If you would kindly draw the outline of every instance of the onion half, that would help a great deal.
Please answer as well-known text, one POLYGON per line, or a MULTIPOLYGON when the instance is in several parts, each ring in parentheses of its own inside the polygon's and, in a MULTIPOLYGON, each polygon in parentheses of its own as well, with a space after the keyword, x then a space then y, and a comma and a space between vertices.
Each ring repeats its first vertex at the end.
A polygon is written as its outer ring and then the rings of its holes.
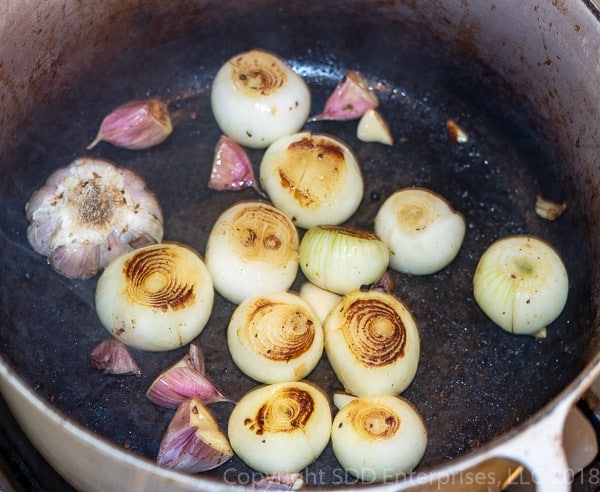
POLYGON ((246 299, 237 307, 232 316, 227 331, 228 347, 234 363, 248 376, 260 382, 269 383, 300 380, 309 374, 320 360, 324 345, 322 325, 318 317, 307 303, 297 295, 290 292, 273 292, 264 295, 246 299))
POLYGON ((374 290, 365 291, 357 290, 344 296, 338 305, 330 312, 324 324, 326 354, 335 373, 347 392, 358 396, 380 394, 399 394, 411 383, 416 373, 420 351, 420 339, 416 324, 407 307, 394 296, 385 292, 374 290))
POLYGON ((338 294, 345 294, 364 285, 369 285, 379 280, 388 267, 389 259, 389 252, 387 246, 372 232, 355 227, 329 226, 313 226, 305 233, 300 244, 299 260, 302 271, 309 281, 322 288, 338 294))
POLYGON ((519 334, 536 334, 545 328, 559 316, 567 301, 569 283, 567 271, 558 253, 547 242, 529 235, 508 236, 496 241, 484 252, 477 266, 473 280, 474 297, 479 306, 492 321, 508 332, 519 334))
POLYGON ((324 224, 338 225, 347 220, 357 209, 363 197, 364 187, 362 175, 357 159, 348 145, 340 140, 325 134, 301 132, 293 135, 281 137, 271 144, 264 154, 260 166, 260 178, 261 186, 275 206, 290 216, 299 227, 308 228, 315 225, 324 224))
POLYGON ((213 284, 210 275, 199 254, 190 248, 172 243, 163 243, 140 248, 118 258, 108 266, 98 280, 95 297, 97 314, 104 327, 114 336, 126 344, 143 350, 156 351, 175 349, 188 343, 201 333, 210 317, 214 298, 213 284))
POLYGON ((433 191, 423 188, 406 188, 397 191, 386 200, 377 213, 374 226, 375 232, 390 249, 390 267, 397 271, 417 275, 425 275, 434 273, 444 268, 453 261, 460 249, 464 238, 466 227, 463 216, 453 209, 445 199, 433 191))
POLYGON ((289 217, 268 203, 260 201, 247 201, 237 203, 222 213, 213 226, 207 242, 205 254, 206 265, 212 276, 217 292, 233 303, 238 304, 248 297, 271 291, 285 291, 292 285, 298 270, 298 251, 299 243, 298 232, 289 217))
POLYGON ((334 453, 339 462, 348 473, 366 482, 378 482, 394 479, 413 470, 421 460, 425 452, 427 444, 427 431, 422 418, 412 404, 400 397, 388 395, 378 395, 355 398, 342 407, 336 415, 333 423, 331 440, 334 453))
POLYGON ((291 69, 283 60, 271 53, 261 50, 252 50, 237 55, 228 60, 218 71, 212 84, 211 97, 212 110, 217 123, 223 132, 242 145, 254 148, 265 148, 280 136, 292 134, 300 129, 306 121, 310 110, 311 100, 308 87, 302 78, 291 69))
POLYGON ((321 389, 305 381, 272 384, 255 388, 241 398, 231 413, 228 425, 228 436, 233 450, 243 461, 255 470, 266 474, 298 472, 316 460, 324 450, 330 439, 332 421, 331 410, 327 396, 321 389))

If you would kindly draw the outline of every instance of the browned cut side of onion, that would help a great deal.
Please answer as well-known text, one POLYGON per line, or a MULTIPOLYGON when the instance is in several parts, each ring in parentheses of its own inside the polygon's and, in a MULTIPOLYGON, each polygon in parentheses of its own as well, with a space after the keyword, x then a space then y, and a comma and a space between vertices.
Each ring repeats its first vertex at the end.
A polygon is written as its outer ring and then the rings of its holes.
POLYGON ((418 365, 420 350, 420 339, 415 321, 407 307, 393 295, 377 290, 356 290, 344 296, 340 302, 330 313, 324 323, 326 354, 338 378, 349 393, 356 395, 391 394, 401 393, 413 380, 418 365))

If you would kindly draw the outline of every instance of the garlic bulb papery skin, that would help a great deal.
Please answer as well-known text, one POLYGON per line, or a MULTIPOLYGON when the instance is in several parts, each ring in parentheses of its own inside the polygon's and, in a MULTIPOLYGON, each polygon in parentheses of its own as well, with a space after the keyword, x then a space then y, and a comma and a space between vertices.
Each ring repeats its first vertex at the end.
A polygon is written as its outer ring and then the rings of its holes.
POLYGON ((322 224, 339 225, 352 216, 360 204, 364 191, 364 184, 361 170, 354 154, 348 144, 329 135, 309 132, 302 132, 279 138, 265 151, 260 166, 260 181, 263 189, 275 206, 291 217, 297 226, 308 229, 312 226, 322 224))
POLYGON ((381 206, 376 216, 374 226, 375 233, 390 248, 390 267, 396 271, 416 275, 427 275, 440 271, 453 261, 461 248, 466 228, 465 221, 462 215, 453 209, 445 199, 433 191, 423 188, 406 188, 394 192, 381 206))
POLYGON ((137 249, 116 259, 107 267, 98 280, 95 297, 97 314, 101 322, 110 333, 125 344, 147 351, 163 351, 178 348, 188 343, 200 334, 209 319, 213 307, 214 291, 211 277, 199 254, 187 246, 170 243, 162 243, 137 249))
POLYGON ((232 315, 227 331, 228 347, 233 360, 237 367, 250 377, 260 382, 270 383, 301 380, 311 372, 320 360, 324 345, 323 331, 321 322, 310 306, 299 295, 289 292, 272 292, 259 296, 248 298, 237 307, 232 315))
POLYGON ((318 458, 330 440, 332 419, 331 410, 327 396, 319 387, 305 381, 277 383, 256 388, 247 393, 240 399, 230 415, 228 426, 228 435, 231 445, 237 456, 253 469, 266 474, 299 472, 318 458))
POLYGON ((374 290, 357 290, 345 295, 337 306, 331 311, 324 324, 326 355, 335 373, 347 392, 358 396, 378 394, 399 394, 407 388, 414 378, 418 366, 420 351, 420 339, 416 323, 408 308, 392 294, 374 290))
POLYGON ((384 144, 389 146, 393 145, 393 138, 390 132, 388 125, 379 112, 374 109, 370 109, 364 113, 364 114, 359 121, 357 128, 357 138, 362 141, 367 142, 375 142, 384 144))
POLYGON ((207 242, 205 257, 207 267, 211 274, 216 291, 231 302, 238 304, 248 297, 272 291, 287 291, 294 281, 298 270, 298 257, 299 239, 297 230, 290 218, 269 203, 260 201, 243 201, 237 203, 222 213, 213 226, 207 242))
POLYGON ((214 469, 230 459, 233 455, 233 451, 225 434, 220 430, 217 422, 206 407, 200 402, 192 398, 181 403, 177 410, 164 435, 157 456, 157 463, 162 466, 192 473, 197 473, 214 469))
POLYGON ((140 246, 161 241, 163 236, 163 219, 161 209, 155 197, 146 187, 142 178, 129 170, 121 168, 106 160, 86 157, 77 159, 68 166, 60 169, 51 174, 43 186, 34 192, 25 206, 26 217, 30 223, 27 230, 29 243, 36 252, 47 257, 48 262, 55 271, 68 278, 88 279, 108 265, 113 259, 140 246))
POLYGON ((121 105, 109 113, 103 120, 96 138, 85 148, 92 149, 101 141, 105 141, 119 147, 135 150, 143 150, 157 145, 165 141, 172 132, 173 128, 171 118, 166 103, 159 99, 143 99, 130 101, 121 105))
POLYGON ((255 49, 232 57, 219 69, 212 83, 211 98, 212 111, 219 127, 224 133, 242 145, 253 148, 265 148, 278 138, 298 131, 306 121, 310 110, 311 100, 309 88, 303 79, 284 61, 274 54, 261 50, 255 49))
POLYGON ((341 299, 340 295, 324 289, 310 282, 304 282, 300 288, 299 294, 313 309, 313 310, 320 320, 323 323, 330 311, 338 304, 341 299))
POLYGON ((535 334, 551 323, 560 315, 567 301, 569 285, 568 275, 562 259, 552 246, 542 239, 528 235, 517 235, 502 238, 492 243, 479 260, 473 279, 473 291, 476 302, 487 316, 499 326, 510 333, 521 334, 535 334))
POLYGON ((426 450, 428 438, 426 426, 421 416, 411 403, 400 397, 388 395, 376 395, 356 398, 349 402, 338 411, 333 421, 331 440, 334 454, 344 469, 350 474, 368 483, 396 479, 413 470, 421 460, 426 450))
POLYGON ((304 235, 300 244, 299 255, 299 262, 303 273, 310 282, 322 288, 338 294, 345 294, 366 285, 372 284, 379 280, 388 267, 389 261, 389 252, 387 246, 373 233, 367 230, 355 227, 343 226, 323 226, 312 226, 304 235))

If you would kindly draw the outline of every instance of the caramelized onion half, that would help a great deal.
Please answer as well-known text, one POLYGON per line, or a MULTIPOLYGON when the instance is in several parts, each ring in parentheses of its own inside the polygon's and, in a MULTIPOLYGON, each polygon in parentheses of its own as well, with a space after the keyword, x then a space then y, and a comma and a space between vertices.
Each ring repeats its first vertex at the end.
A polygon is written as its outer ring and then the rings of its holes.
POLYGON ((302 127, 308 117, 311 101, 309 89, 303 79, 297 74, 283 60, 271 53, 260 50, 253 50, 234 56, 219 69, 212 84, 211 103, 213 113, 218 124, 222 131, 242 145, 255 148, 265 148, 278 137, 296 132, 302 127))
POLYGON ((274 292, 246 299, 237 307, 232 316, 227 331, 228 347, 233 360, 240 369, 247 375, 258 381, 268 383, 300 380, 309 374, 320 360, 324 346, 322 325, 318 317, 304 300, 297 295, 289 292, 274 292))
POLYGON ((335 417, 332 428, 332 447, 337 459, 347 472, 366 482, 378 482, 396 478, 413 470, 423 457, 427 444, 427 430, 421 417, 415 408, 406 399, 389 395, 378 395, 355 398, 341 408, 335 417))
POLYGON ((264 154, 260 166, 260 179, 262 188, 277 207, 291 217, 299 227, 308 228, 315 225, 326 224, 338 225, 347 220, 357 209, 363 196, 364 188, 362 174, 356 157, 347 144, 329 135, 309 132, 301 132, 293 135, 281 137, 271 144, 264 154))
POLYGON ((434 273, 444 268, 453 261, 460 249, 464 238, 466 227, 463 216, 453 209, 445 199, 433 191, 423 188, 406 188, 397 191, 386 200, 377 213, 374 226, 375 232, 390 249, 390 267, 397 271, 417 275, 425 275, 434 273))
POLYGON ((295 279, 298 268, 298 252, 299 242, 298 233, 290 218, 268 203, 260 201, 246 201, 237 203, 222 213, 213 226, 206 247, 206 264, 212 276, 216 290, 227 299, 234 303, 238 304, 248 297, 271 291, 287 290, 295 279))
POLYGON ((298 472, 316 460, 325 448, 330 439, 332 419, 328 398, 322 390, 311 384, 304 381, 271 384, 253 389, 241 398, 229 417, 228 434, 231 445, 237 455, 247 464, 255 470, 266 474, 298 472))
POLYGON ((108 266, 98 280, 96 295, 96 308, 99 319, 110 333, 125 344, 144 350, 156 351, 173 349, 185 345, 200 334, 207 322, 212 310, 214 295, 212 280, 200 256, 190 248, 172 243, 163 243, 138 249, 118 258, 108 266))
POLYGON ((416 324, 409 310, 400 300, 388 293, 374 290, 365 291, 357 290, 344 296, 338 305, 330 312, 324 324, 326 354, 338 378, 348 392, 355 395, 392 394, 401 393, 413 380, 418 365, 420 349, 420 340, 416 324))

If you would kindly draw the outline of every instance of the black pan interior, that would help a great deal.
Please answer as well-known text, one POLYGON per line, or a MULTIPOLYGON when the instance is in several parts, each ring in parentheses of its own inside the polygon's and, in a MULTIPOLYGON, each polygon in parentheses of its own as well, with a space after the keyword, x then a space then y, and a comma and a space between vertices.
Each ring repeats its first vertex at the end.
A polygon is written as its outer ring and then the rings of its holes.
MULTIPOLYGON (((307 129, 329 132, 347 141, 356 152, 364 173, 366 187, 363 203, 351 223, 370 228, 379 205, 397 188, 423 185, 445 196, 467 219, 467 234, 459 257, 443 272, 424 277, 394 274, 397 295, 407 303, 418 322, 423 344, 417 377, 404 394, 422 413, 429 432, 429 445, 419 470, 427 470, 472 452, 533 414, 560 392, 576 376, 590 358, 586 348, 592 336, 589 282, 590 250, 575 186, 525 107, 490 70, 393 18, 376 18, 365 13, 339 12, 334 19, 299 9, 292 15, 280 8, 239 11, 208 10, 197 16, 157 19, 144 10, 131 13, 131 27, 148 31, 147 49, 126 50, 92 61, 65 88, 61 97, 34 108, 14 154, 1 156, 5 177, 0 184, 0 352, 47 402, 98 434, 132 451, 153 460, 173 412, 153 405, 143 396, 153 378, 184 355, 187 348, 163 353, 132 352, 144 370, 142 378, 106 376, 90 367, 89 352, 107 335, 96 317, 93 300, 96 280, 70 281, 59 276, 27 245, 24 206, 30 195, 54 170, 85 154, 103 116, 118 104, 137 97, 158 96, 168 100, 177 122, 173 135, 156 149, 133 152, 101 144, 88 154, 108 158, 139 173, 156 194, 165 212, 165 239, 187 243, 202 253, 211 227, 218 215, 237 200, 258 198, 254 191, 216 192, 207 188, 214 146, 220 134, 209 108, 210 81, 221 64, 234 54, 257 46, 278 53, 306 78, 313 95, 313 114, 319 111, 329 93, 348 69, 358 69, 377 86, 381 112, 388 121, 396 140, 393 147, 356 140, 356 121, 309 123, 307 129), (507 234, 531 233, 549 240, 563 256, 572 281, 568 304, 559 319, 549 327, 547 339, 511 335, 494 326, 475 305, 470 287, 477 260, 491 242, 507 234), (556 222, 537 217, 534 208, 537 194, 570 205, 556 222), (446 119, 455 119, 470 135, 467 144, 453 144, 446 130, 446 119)), ((205 351, 208 375, 234 400, 256 384, 235 368, 226 351, 225 330, 234 306, 219 297, 208 326, 197 340, 205 351)), ((307 472, 309 485, 330 485, 355 481, 341 472, 330 448, 307 472)), ((220 479, 245 481, 250 471, 236 458, 206 475, 220 479)), ((340 387, 325 357, 309 378, 330 393, 340 387)), ((221 403, 210 406, 225 430, 231 404, 221 403)), ((258 167, 261 151, 248 152, 258 167)))

